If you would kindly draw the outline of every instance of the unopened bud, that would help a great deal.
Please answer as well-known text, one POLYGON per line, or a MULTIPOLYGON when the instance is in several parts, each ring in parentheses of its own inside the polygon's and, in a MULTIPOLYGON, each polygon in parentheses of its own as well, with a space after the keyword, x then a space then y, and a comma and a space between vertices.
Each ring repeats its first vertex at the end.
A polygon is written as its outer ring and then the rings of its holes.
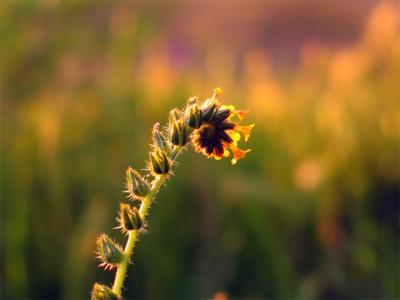
POLYGON ((161 129, 161 127, 160 123, 157 123, 153 126, 152 135, 153 142, 155 146, 161 149, 167 153, 170 153, 170 149, 166 141, 167 141, 161 129))
POLYGON ((128 204, 121 203, 120 206, 120 210, 119 214, 120 214, 119 220, 120 224, 120 228, 125 232, 132 230, 137 230, 141 228, 142 228, 143 223, 139 213, 139 211, 136 207, 132 207, 128 204))
POLYGON ((157 148, 152 152, 150 154, 150 165, 151 169, 155 174, 160 175, 165 175, 169 173, 171 165, 170 159, 168 157, 165 152, 158 148, 157 148))
POLYGON ((200 108, 198 107, 196 97, 195 99, 194 97, 189 99, 188 104, 186 108, 185 115, 186 124, 190 127, 196 129, 197 129, 201 126, 202 120, 202 112, 200 108))
POLYGON ((99 266, 104 266, 106 270, 107 268, 111 269, 115 267, 122 261, 123 257, 123 252, 120 246, 113 241, 108 235, 104 234, 103 234, 98 237, 97 242, 97 249, 98 257, 102 262, 99 266))
POLYGON ((141 176, 139 172, 129 167, 126 172, 126 189, 124 192, 128 193, 128 198, 133 199, 142 200, 148 193, 150 189, 150 184, 146 179, 141 176))
POLYGON ((120 300, 121 298, 119 297, 114 293, 110 287, 96 283, 95 283, 92 290, 91 295, 91 300, 120 300))
POLYGON ((170 136, 171 143, 177 146, 182 146, 186 145, 188 138, 188 131, 186 126, 182 120, 176 122, 171 126, 170 131, 171 131, 170 136))
POLYGON ((180 111, 176 109, 175 109, 170 112, 169 121, 169 126, 170 140, 172 144, 178 146, 185 146, 188 140, 188 129, 185 124, 184 120, 180 111))
POLYGON ((182 115, 182 113, 179 109, 175 108, 176 109, 171 110, 169 116, 169 121, 170 123, 174 121, 180 120, 182 115))

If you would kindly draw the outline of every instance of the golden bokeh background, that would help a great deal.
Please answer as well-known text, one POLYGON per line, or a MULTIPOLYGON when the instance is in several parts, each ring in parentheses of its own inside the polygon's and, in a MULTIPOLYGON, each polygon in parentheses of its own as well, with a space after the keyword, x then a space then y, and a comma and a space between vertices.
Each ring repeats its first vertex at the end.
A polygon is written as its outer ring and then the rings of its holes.
POLYGON ((399 4, 395 1, 149 1, 24 1, 4 0, 0 2, 1 62, 1 295, 8 299, 86 299, 94 281, 111 284, 114 274, 98 269, 94 254, 96 236, 105 231, 122 243, 125 239, 113 228, 119 201, 124 199, 122 192, 124 171, 130 165, 136 168, 145 168, 152 124, 166 121, 169 109, 183 106, 189 96, 209 97, 216 86, 224 88, 223 102, 250 110, 247 122, 256 124, 248 144, 253 151, 233 168, 227 160, 213 161, 191 151, 184 153, 173 177, 159 195, 150 215, 149 232, 140 239, 126 281, 126 298, 284 298, 288 299, 399 298, 399 137, 400 133, 399 86, 399 4))

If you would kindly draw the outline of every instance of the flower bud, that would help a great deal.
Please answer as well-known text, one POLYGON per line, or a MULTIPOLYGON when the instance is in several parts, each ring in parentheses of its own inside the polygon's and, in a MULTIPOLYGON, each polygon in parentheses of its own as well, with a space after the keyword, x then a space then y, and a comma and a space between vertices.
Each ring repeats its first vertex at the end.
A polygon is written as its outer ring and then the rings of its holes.
POLYGON ((198 106, 196 102, 196 98, 193 97, 189 99, 188 104, 186 108, 185 115, 186 124, 190 127, 194 129, 198 129, 201 125, 202 121, 202 112, 201 110, 198 106))
POLYGON ((175 109, 170 112, 169 122, 169 126, 170 140, 173 145, 179 146, 183 146, 187 143, 188 139, 188 130, 183 119, 179 110, 175 109))
POLYGON ((117 266, 122 260, 124 255, 122 250, 120 246, 113 241, 112 242, 111 238, 107 236, 109 235, 103 234, 98 237, 97 242, 97 249, 98 257, 102 262, 99 266, 104 266, 106 270, 107 268, 111 269, 117 266))
POLYGON ((162 132, 160 123, 156 123, 153 127, 152 133, 152 137, 154 145, 157 149, 157 147, 161 149, 167 153, 168 154, 170 153, 170 149, 166 141, 166 139, 163 133, 162 132))
POLYGON ((150 154, 150 166, 153 173, 157 175, 165 175, 169 173, 171 165, 170 159, 167 156, 165 152, 158 148, 157 148, 152 152, 150 154))
POLYGON ((178 109, 176 108, 172 110, 171 109, 169 116, 169 121, 171 124, 171 120, 173 122, 181 119, 182 112, 178 109))
POLYGON ((112 289, 107 286, 96 283, 95 283, 92 290, 91 295, 91 300, 120 300, 121 298, 116 295, 112 290, 112 289))
POLYGON ((177 146, 183 146, 187 143, 188 137, 188 131, 185 124, 184 125, 183 119, 179 121, 175 122, 171 127, 170 139, 171 143, 177 146))
POLYGON ((126 185, 125 183, 126 188, 124 192, 128 194, 128 198, 132 199, 141 200, 147 195, 150 189, 150 183, 145 179, 141 176, 139 172, 129 167, 126 171, 126 185))
POLYGON ((143 223, 139 213, 139 211, 136 207, 132 207, 128 204, 120 203, 120 208, 119 217, 120 227, 124 233, 125 232, 132 230, 137 230, 141 228, 142 228, 143 223))

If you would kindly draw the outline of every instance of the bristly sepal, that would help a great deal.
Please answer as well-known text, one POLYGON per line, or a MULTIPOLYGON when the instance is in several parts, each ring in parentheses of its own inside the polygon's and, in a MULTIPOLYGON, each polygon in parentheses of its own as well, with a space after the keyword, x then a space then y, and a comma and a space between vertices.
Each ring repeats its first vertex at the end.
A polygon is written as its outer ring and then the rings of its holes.
POLYGON ((199 107, 197 103, 197 97, 193 97, 188 100, 188 103, 185 110, 185 121, 187 125, 188 126, 193 129, 198 129, 202 124, 202 111, 199 107))
POLYGON ((95 283, 93 286, 91 294, 90 300, 122 300, 122 297, 120 297, 113 292, 111 288, 105 285, 100 285, 102 284, 95 283))
POLYGON ((163 151, 170 157, 171 151, 169 144, 167 142, 167 138, 165 137, 165 133, 162 131, 160 123, 156 123, 153 127, 152 133, 153 147, 155 148, 159 148, 163 151))
POLYGON ((125 187, 127 188, 123 191, 128 194, 128 198, 132 200, 137 200, 141 201, 148 193, 150 189, 150 184, 147 179, 146 179, 137 171, 130 167, 126 170, 126 182, 125 187))
POLYGON ((159 148, 155 148, 150 154, 150 162, 149 164, 151 172, 156 176, 161 175, 166 175, 170 174, 170 173, 172 162, 171 160, 166 153, 159 148))
POLYGON ((101 234, 98 238, 96 242, 97 246, 97 257, 101 262, 99 266, 110 270, 116 267, 122 261, 124 254, 122 248, 117 244, 106 234, 101 234))
POLYGON ((127 234, 129 231, 134 230, 139 230, 143 228, 143 221, 137 208, 132 206, 128 204, 120 203, 120 208, 118 221, 119 223, 119 227, 118 227, 123 233, 127 234))
POLYGON ((177 110, 179 109, 175 109, 170 112, 169 121, 169 139, 172 144, 176 146, 181 146, 181 147, 185 146, 188 141, 189 131, 186 125, 183 117, 181 111, 177 110))

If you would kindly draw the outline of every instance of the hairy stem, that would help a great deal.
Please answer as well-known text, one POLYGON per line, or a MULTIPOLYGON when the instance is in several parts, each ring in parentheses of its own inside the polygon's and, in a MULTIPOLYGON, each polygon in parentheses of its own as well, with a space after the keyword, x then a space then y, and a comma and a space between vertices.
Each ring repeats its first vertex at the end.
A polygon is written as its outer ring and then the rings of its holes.
MULTIPOLYGON (((137 237, 138 233, 138 230, 131 230, 125 247, 123 259, 121 263, 118 266, 113 286, 113 292, 118 295, 121 295, 121 290, 124 280, 126 276, 127 268, 130 258, 132 255, 137 237)), ((145 220, 149 209, 155 197, 163 183, 166 180, 167 176, 158 175, 153 182, 150 190, 146 197, 143 200, 140 206, 139 212, 141 217, 143 221, 145 220)), ((171 160, 174 161, 180 152, 182 147, 174 147, 174 148, 171 154, 171 160)))

